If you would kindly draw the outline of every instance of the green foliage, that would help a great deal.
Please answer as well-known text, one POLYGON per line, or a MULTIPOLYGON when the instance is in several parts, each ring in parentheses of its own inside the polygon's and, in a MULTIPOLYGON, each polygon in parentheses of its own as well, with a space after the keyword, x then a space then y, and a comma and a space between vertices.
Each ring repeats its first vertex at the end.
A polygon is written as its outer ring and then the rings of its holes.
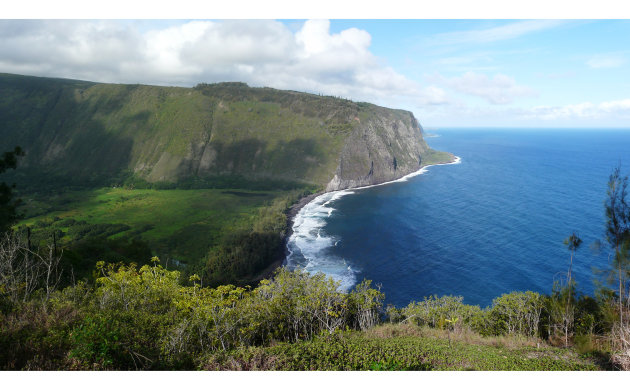
MULTIPOLYGON (((383 294, 369 288, 369 282, 362 283, 356 291, 346 294, 339 292, 337 283, 321 274, 311 275, 301 272, 278 271, 273 281, 264 281, 254 290, 225 285, 214 288, 201 288, 196 274, 191 277, 192 287, 182 287, 179 283, 179 272, 166 270, 158 264, 159 260, 154 257, 152 266, 146 265, 138 269, 134 264, 128 265, 99 263, 97 285, 91 299, 83 309, 88 313, 73 331, 71 339, 70 364, 83 368, 148 369, 185 366, 191 362, 190 357, 210 352, 226 351, 234 348, 268 344, 272 340, 293 341, 312 338, 319 333, 334 334, 347 327, 356 328, 376 325, 374 315, 380 310, 383 294)), ((76 291, 65 290, 57 296, 75 299, 84 291, 80 286, 76 291)))
POLYGON ((606 229, 606 238, 614 252, 612 259, 611 269, 608 275, 608 282, 612 284, 615 280, 618 285, 617 289, 619 309, 620 321, 623 322, 623 315, 625 311, 630 311, 630 294, 627 290, 627 281, 630 276, 630 203, 627 198, 628 176, 621 176, 620 167, 616 167, 610 176, 608 182, 607 197, 605 201, 606 229))
POLYGON ((208 350, 229 349, 245 337, 247 329, 242 322, 247 315, 245 311, 247 294, 245 289, 235 287, 231 285, 220 286, 215 289, 201 289, 196 287, 184 288, 180 297, 175 301, 175 305, 181 314, 182 320, 179 325, 172 329, 169 335, 167 350, 175 354, 187 353, 208 350))
POLYGON ((270 260, 277 256, 278 252, 282 251, 281 244, 282 237, 281 233, 269 232, 238 232, 224 238, 222 243, 213 249, 206 264, 204 272, 204 283, 211 286, 215 286, 232 282, 240 282, 254 277, 259 272, 266 268, 270 260))
POLYGON ((67 369, 69 365, 67 359, 67 353, 72 348, 71 335, 73 327, 77 325, 82 317, 78 306, 57 296, 55 304, 45 308, 38 298, 19 306, 10 312, 0 312, 0 369, 7 370, 21 370, 25 369, 46 370, 67 369))
POLYGON ((610 325, 606 325, 605 317, 602 308, 602 306, 598 300, 589 296, 581 295, 576 303, 575 324, 575 334, 580 335, 584 335, 603 334, 610 330, 610 325))
MULTIPOLYGON (((300 271, 279 270, 273 280, 264 280, 255 289, 225 285, 215 288, 201 287, 198 275, 190 276, 191 286, 181 286, 179 272, 165 270, 154 257, 151 266, 98 263, 96 286, 92 290, 84 282, 53 293, 44 309, 37 300, 12 314, 1 317, 0 344, 6 352, 0 355, 0 363, 4 368, 147 369, 190 369, 196 366, 206 369, 350 370, 552 370, 597 369, 595 365, 550 349, 513 349, 465 343, 457 339, 447 341, 441 338, 405 335, 384 337, 377 336, 384 295, 365 280, 348 293, 338 292, 338 283, 321 274, 313 275, 300 271)), ((423 303, 415 303, 400 311, 404 318, 451 329, 456 336, 465 326, 476 326, 479 317, 486 318, 478 307, 463 304, 460 297, 432 297, 423 303)), ((512 293, 496 300, 493 310, 504 315, 508 309, 518 310, 520 294, 512 293)), ((583 301, 584 312, 593 313, 592 302, 583 301)))
POLYGON ((616 167, 609 178, 607 193, 607 197, 605 203, 605 211, 607 222, 606 237, 609 242, 614 248, 618 248, 624 241, 628 239, 628 234, 630 234, 630 206, 627 199, 628 176, 621 176, 620 167, 616 167))
POLYGON ((283 256, 283 249, 282 244, 286 233, 287 219, 286 211, 293 204, 302 196, 306 195, 306 191, 295 190, 284 196, 279 196, 263 207, 259 208, 255 220, 250 228, 226 234, 218 245, 211 249, 204 267, 200 272, 203 276, 204 285, 215 286, 222 284, 237 284, 244 285, 256 281, 257 277, 270 263, 283 256))
POLYGON ((385 296, 380 290, 380 287, 376 289, 371 288, 371 280, 364 280, 353 288, 353 290, 348 296, 348 300, 349 312, 353 314, 353 329, 367 330, 377 325, 380 321, 380 314, 385 296))
MULTIPOLYGON (((166 270, 159 265, 159 259, 152 258, 153 265, 145 265, 138 270, 135 264, 127 265, 98 263, 97 269, 101 276, 97 280, 97 287, 94 293, 92 304, 86 309, 89 313, 73 333, 73 347, 69 356, 74 360, 74 364, 84 368, 145 369, 160 369, 165 363, 162 341, 175 320, 173 316, 176 310, 174 303, 180 291, 179 272, 166 270)), ((168 364, 177 365, 177 361, 171 359, 168 364)))
POLYGON ((598 370, 597 365, 551 349, 521 348, 514 350, 503 348, 454 342, 450 348, 447 340, 429 337, 396 337, 384 339, 368 337, 362 334, 347 333, 329 336, 319 337, 313 340, 294 343, 285 343, 263 348, 238 349, 227 353, 211 354, 200 361, 200 368, 214 370, 410 370, 423 371, 430 370, 598 370))
POLYGON ((97 287, 95 296, 99 309, 106 309, 128 311, 146 310, 152 312, 163 313, 169 310, 179 288, 179 271, 167 271, 159 263, 159 259, 155 256, 152 260, 153 265, 144 265, 138 271, 135 264, 128 265, 97 263, 97 272, 102 275, 96 279, 97 287))
MULTIPOLYGON (((28 152, 28 167, 20 171, 22 182, 34 182, 41 176, 54 187, 55 181, 85 186, 119 185, 124 184, 163 189, 181 182, 181 188, 225 188, 225 182, 257 182, 259 186, 293 188, 305 183, 321 185, 330 180, 329 175, 336 168, 338 155, 359 110, 373 110, 375 106, 359 108, 354 102, 329 97, 231 84, 205 85, 189 88, 102 84, 2 74, 0 78, 0 148, 7 148, 16 143, 24 145, 28 152)), ((253 188, 237 185, 227 185, 233 188, 253 188)))
POLYGON ((423 165, 442 164, 452 162, 454 156, 450 153, 429 149, 426 153, 422 155, 420 163, 423 165))
POLYGON ((565 346, 568 345, 568 339, 573 334, 575 314, 576 296, 576 283, 572 281, 568 284, 554 283, 552 294, 546 301, 546 307, 549 318, 550 335, 555 335, 560 334, 564 338, 565 346))
MULTIPOLYGON (((253 191, 287 191, 309 187, 309 185, 302 182, 289 181, 278 179, 248 177, 241 175, 220 175, 209 177, 190 177, 184 178, 176 182, 169 182, 163 181, 151 182, 131 175, 123 181, 123 187, 127 189, 135 189, 172 190, 176 189, 185 190, 210 189, 235 189, 253 191)), ((245 196, 248 195, 244 192, 245 196)))
POLYGON ((484 335, 505 335, 518 334, 530 337, 536 337, 539 333, 540 318, 544 301, 540 294, 529 291, 525 292, 513 292, 494 299, 492 307, 483 310, 478 306, 467 305, 463 303, 463 297, 443 296, 444 297, 431 296, 420 302, 413 302, 399 310, 395 308, 387 308, 391 322, 409 322, 419 326, 427 326, 433 328, 459 330, 465 328, 484 335))
POLYGON ((72 340, 74 348, 70 352, 70 357, 78 360, 88 368, 94 367, 101 368, 112 368, 115 361, 120 360, 124 353, 121 347, 118 343, 122 336, 121 332, 111 320, 103 315, 87 316, 72 334, 72 340))
POLYGON ((544 301, 540 294, 534 292, 529 291, 525 292, 513 292, 494 299, 492 308, 489 313, 491 323, 494 334, 519 334, 530 337, 535 337, 538 333, 541 314, 544 305, 544 301))
MULTIPOLYGON (((53 233, 78 278, 90 273, 97 260, 112 262, 146 261, 155 253, 171 265, 177 264, 193 266, 191 271, 202 275, 206 260, 221 251, 231 257, 246 258, 230 246, 236 244, 251 248, 248 253, 253 263, 243 262, 236 274, 220 270, 214 284, 239 282, 267 267, 279 254, 286 224, 285 210, 301 196, 312 191, 305 189, 281 191, 215 190, 149 190, 108 188, 96 190, 73 192, 39 198, 30 198, 24 210, 31 218, 19 223, 20 234, 26 238, 26 226, 30 227, 32 245, 45 246, 52 243, 53 233), (45 210, 43 215, 32 216, 42 202, 48 202, 52 212, 45 210), (116 223, 123 220, 125 224, 116 223)), ((209 278, 203 277, 206 285, 209 278)))
POLYGON ((412 302, 406 307, 402 309, 401 313, 405 320, 413 323, 419 326, 426 326, 444 328, 446 319, 458 318, 460 322, 456 323, 457 326, 466 325, 476 329, 483 320, 483 313, 479 306, 474 306, 463 304, 463 297, 445 296, 441 297, 435 296, 431 296, 420 302, 412 302))
MULTIPOLYGON (((557 284, 549 298, 533 292, 513 292, 494 299, 492 306, 486 309, 464 304, 462 297, 434 296, 399 309, 389 305, 386 311, 391 323, 385 332, 380 325, 385 295, 365 280, 348 293, 339 292, 339 283, 321 274, 312 275, 302 271, 278 270, 272 280, 263 280, 254 288, 226 284, 208 288, 208 279, 227 280, 254 276, 272 256, 284 233, 287 208, 306 192, 302 190, 261 195, 259 191, 223 191, 227 200, 242 199, 247 206, 238 224, 224 234, 210 253, 221 266, 220 271, 186 275, 184 284, 180 272, 164 268, 156 256, 146 265, 118 261, 107 264, 109 250, 118 253, 117 245, 126 248, 123 260, 151 256, 147 245, 141 241, 120 237, 137 226, 119 226, 100 218, 118 208, 119 213, 132 213, 135 203, 155 199, 155 192, 123 190, 108 191, 96 203, 109 205, 100 211, 92 203, 89 216, 66 218, 57 215, 32 221, 33 240, 43 244, 51 233, 64 242, 86 243, 85 252, 94 251, 100 258, 94 276, 94 285, 72 278, 65 281, 71 285, 62 290, 48 289, 47 278, 36 263, 28 263, 28 282, 6 283, 5 271, 0 288, 3 299, 15 291, 15 296, 0 303, 0 368, 9 369, 191 369, 368 370, 571 370, 611 369, 610 356, 615 357, 615 345, 607 341, 618 329, 620 293, 608 288, 599 288, 596 298, 577 296, 569 271, 566 285, 557 284), (552 340, 555 333, 563 334, 567 347, 571 336, 580 358, 567 349, 550 348, 536 336, 552 340), (504 340, 520 340, 517 346, 505 347, 504 340)), ((23 247, 18 233, 4 237, 1 248, 14 244, 4 268, 13 261, 32 259, 30 255, 42 257, 42 253, 23 247)), ((572 257, 579 244, 576 234, 567 240, 572 257)), ((76 244, 65 261, 81 260, 76 244)))
POLYGON ((571 252, 573 252, 578 249, 582 242, 581 238, 574 232, 573 231, 572 235, 565 239, 563 243, 564 243, 571 252))
MULTIPOLYGON (((20 202, 19 200, 14 199, 13 189, 15 188, 15 185, 8 185, 4 182, 0 182, 0 234, 1 234, 8 230, 17 220, 19 216, 16 209, 20 202)), ((17 166, 17 157, 24 156, 24 153, 20 147, 16 147, 12 152, 5 152, 0 160, 0 175, 8 169, 15 169, 17 166)))

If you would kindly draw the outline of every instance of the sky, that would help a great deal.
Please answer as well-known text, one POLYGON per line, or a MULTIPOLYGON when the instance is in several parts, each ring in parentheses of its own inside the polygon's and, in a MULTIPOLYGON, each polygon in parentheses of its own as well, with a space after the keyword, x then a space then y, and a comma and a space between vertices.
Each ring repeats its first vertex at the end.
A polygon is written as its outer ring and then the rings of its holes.
POLYGON ((458 127, 630 127, 630 20, 538 19, 400 19, 393 20, 355 19, 238 19, 226 19, 102 20, 0 19, 0 72, 116 83, 134 83, 190 87, 202 82, 241 81, 257 87, 262 86, 336 96, 412 111, 425 128, 458 127))

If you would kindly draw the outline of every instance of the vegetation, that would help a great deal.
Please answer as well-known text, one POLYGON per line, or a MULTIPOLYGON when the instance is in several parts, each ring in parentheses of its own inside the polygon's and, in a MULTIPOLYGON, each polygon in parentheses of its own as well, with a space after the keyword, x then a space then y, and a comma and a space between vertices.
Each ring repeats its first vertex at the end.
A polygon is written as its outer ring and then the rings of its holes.
MULTIPOLYGON (((15 185, 10 186, 3 182, 0 182, 0 233, 4 232, 11 227, 18 218, 16 208, 19 204, 19 200, 14 200, 12 191, 15 185)), ((16 147, 12 152, 5 152, 0 161, 0 175, 8 169, 15 169, 17 164, 17 157, 25 155, 20 147, 16 147)))
POLYGON ((452 160, 452 156, 449 152, 437 151, 430 148, 422 157, 422 162, 421 160, 422 165, 426 165, 439 164, 446 162, 450 162, 452 160))
MULTIPOLYGON (((104 84, 0 75, 0 142, 30 146, 22 167, 16 170, 19 147, 0 158, 0 173, 20 184, 25 205, 18 211, 12 186, 0 184, 0 330, 0 368, 5 369, 126 369, 431 370, 585 370, 630 368, 630 260, 630 210, 627 199, 627 180, 617 168, 610 177, 606 207, 608 243, 612 252, 608 284, 593 297, 579 295, 570 272, 581 241, 575 233, 566 240, 571 258, 566 280, 559 280, 548 297, 532 291, 503 294, 487 308, 463 304, 463 297, 433 296, 401 308, 383 307, 384 293, 365 280, 348 293, 338 292, 338 283, 322 275, 279 269, 271 280, 261 278, 282 254, 288 208, 301 197, 322 188, 337 165, 342 146, 357 124, 377 115, 390 115, 406 123, 414 119, 406 113, 340 99, 228 83, 198 86, 194 89, 104 84), (19 212, 24 212, 24 220, 16 224, 19 212)), ((450 160, 449 154, 429 150, 419 158, 422 165, 450 160)))
MULTIPOLYGON (((49 339, 60 359, 45 361, 56 368, 153 369, 194 367, 195 359, 205 354, 241 347, 269 345, 272 341, 287 341, 310 340, 323 333, 330 334, 371 324, 366 318, 376 318, 384 295, 370 289, 367 283, 348 294, 337 292, 338 284, 322 275, 313 276, 300 272, 279 271, 273 281, 264 281, 255 289, 224 285, 213 289, 200 287, 196 274, 191 277, 192 286, 182 286, 179 282, 179 272, 165 270, 154 257, 153 263, 139 268, 135 265, 97 263, 98 279, 93 287, 81 283, 53 291, 44 297, 42 288, 47 286, 44 278, 38 279, 38 289, 25 289, 23 284, 9 276, 5 285, 18 286, 17 294, 3 294, 3 309, 0 343, 4 352, 0 362, 3 368, 41 368, 38 353, 47 348, 42 342, 49 339), (40 318, 39 322, 30 321, 33 315, 40 318)), ((3 253, 2 261, 25 259, 22 246, 16 254, 3 253)), ((47 351, 45 356, 52 356, 52 351, 47 351)))
MULTIPOLYGON (((68 185, 90 188, 136 182, 167 186, 182 182, 212 185, 216 182, 233 180, 263 182, 268 180, 322 186, 329 181, 337 166, 339 154, 346 139, 358 122, 353 120, 359 113, 385 110, 371 104, 360 104, 346 100, 290 91, 281 91, 268 88, 253 88, 241 83, 224 83, 185 88, 111 84, 0 74, 0 151, 21 144, 28 152, 23 166, 15 177, 20 186, 42 181, 51 184, 62 181, 68 185)), ((408 121, 404 113, 386 109, 391 114, 408 121)))
MULTIPOLYGON (((46 278, 39 278, 38 289, 19 290, 17 295, 4 294, 0 333, 0 365, 6 369, 182 369, 379 370, 441 370, 464 369, 487 370, 585 370, 608 368, 592 355, 538 345, 542 342, 530 333, 537 318, 517 312, 527 301, 523 297, 536 301, 542 298, 534 293, 512 293, 495 300, 493 307, 485 310, 461 304, 461 298, 452 297, 432 298, 400 310, 397 324, 380 324, 384 294, 365 281, 346 294, 338 291, 338 283, 319 274, 312 275, 299 271, 278 270, 273 280, 264 280, 255 288, 225 285, 215 288, 201 287, 197 275, 190 276, 191 286, 182 286, 178 271, 166 270, 155 257, 150 265, 143 266, 99 263, 97 267, 98 278, 93 286, 80 282, 58 291, 52 284, 45 295, 46 278), (473 330, 482 324, 499 337, 483 336, 473 330), (466 320, 446 322, 447 315, 466 320)), ((390 314, 389 321, 397 320, 390 314)))
POLYGON ((365 280, 348 293, 339 292, 337 282, 322 275, 279 269, 271 280, 264 279, 252 287, 245 284, 254 281, 279 249, 278 244, 286 226, 286 209, 305 193, 298 191, 220 190, 135 190, 120 188, 101 190, 84 200, 86 208, 72 207, 47 222, 31 218, 0 238, 0 359, 0 367, 7 369, 244 369, 309 370, 561 370, 626 369, 627 294, 625 289, 628 216, 623 179, 617 171, 611 176, 607 201, 608 237, 615 254, 610 275, 619 277, 620 291, 601 288, 595 298, 577 294, 570 272, 581 241, 575 233, 565 240, 571 256, 566 281, 557 282, 550 297, 529 291, 507 293, 495 299, 489 308, 464 304, 462 297, 432 296, 400 308, 383 306, 384 294, 365 280), (221 198, 242 211, 208 252, 207 261, 182 268, 173 262, 169 266, 154 256, 144 240, 156 233, 157 241, 164 240, 157 229, 143 228, 145 215, 136 204, 150 201, 157 214, 167 221, 170 213, 185 212, 197 201, 198 211, 187 218, 228 220, 225 215, 217 217, 216 210, 226 211, 214 203, 204 215, 203 203, 221 202, 221 198), (87 274, 83 257, 96 252, 89 277, 76 277, 87 274), (122 215, 128 215, 128 225, 114 222, 122 215), (146 259, 139 266, 134 259, 146 259))
MULTIPOLYGON (((63 250, 63 263, 72 267, 76 278, 88 280, 97 260, 144 263, 151 255, 158 255, 167 264, 181 266, 185 277, 197 272, 203 285, 244 284, 255 281, 281 255, 288 206, 301 196, 321 190, 332 178, 338 166, 341 152, 349 137, 361 122, 375 124, 370 131, 381 134, 385 126, 379 120, 385 118, 397 128, 400 124, 418 130, 417 124, 411 113, 332 97, 266 88, 253 88, 241 83, 201 84, 193 88, 103 84, 80 81, 0 74, 0 150, 23 144, 26 153, 17 169, 5 177, 18 184, 19 194, 25 201, 20 210, 25 217, 18 227, 23 238, 35 247, 55 246, 63 250)), ((452 156, 429 150, 421 138, 415 139, 418 153, 426 155, 426 163, 448 160, 452 156)), ((399 164, 410 153, 399 152, 399 164)), ((412 165, 417 167, 419 156, 411 156, 412 165)))
POLYGON ((609 276, 609 281, 617 280, 619 286, 614 294, 606 294, 617 302, 616 320, 613 325, 612 332, 618 352, 614 357, 616 363, 625 369, 630 369, 630 293, 627 281, 630 276, 630 259, 628 255, 630 247, 630 206, 627 197, 628 176, 621 176, 620 167, 617 167, 609 177, 607 196, 605 204, 607 223, 606 238, 613 252, 613 262, 609 276))
POLYGON ((538 348, 530 346, 520 346, 516 348, 508 348, 498 343, 496 346, 473 344, 468 341, 455 341, 451 344, 444 339, 444 334, 433 334, 421 328, 410 328, 403 325, 380 326, 369 333, 346 332, 330 336, 323 336, 311 341, 296 343, 282 343, 269 347, 240 348, 226 353, 212 354, 202 361, 200 368, 211 370, 323 370, 427 371, 432 370, 564 370, 597 370, 601 368, 587 359, 581 358, 567 351, 548 347, 538 348), (379 337, 373 334, 387 332, 402 333, 402 335, 379 337))
POLYGON ((129 263, 141 259, 148 259, 154 254, 161 256, 164 264, 179 267, 188 275, 195 272, 201 275, 204 285, 217 285, 223 283, 249 283, 273 262, 283 254, 282 244, 287 224, 286 210, 309 190, 274 191, 214 189, 194 190, 150 190, 118 188, 105 188, 96 190, 73 191, 43 198, 34 196, 27 199, 22 209, 27 218, 17 224, 17 234, 25 240, 30 233, 31 246, 45 247, 54 241, 59 248, 64 248, 63 261, 78 279, 90 278, 96 262, 100 260, 129 263))

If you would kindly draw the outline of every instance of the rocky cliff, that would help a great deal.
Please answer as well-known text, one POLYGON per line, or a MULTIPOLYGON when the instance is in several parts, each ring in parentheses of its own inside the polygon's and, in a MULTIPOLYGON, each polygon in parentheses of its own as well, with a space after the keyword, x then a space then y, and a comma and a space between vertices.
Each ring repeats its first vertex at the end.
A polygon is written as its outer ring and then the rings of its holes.
POLYGON ((423 157, 429 150, 422 136, 422 130, 414 116, 409 112, 374 107, 354 129, 347 139, 340 155, 338 166, 332 179, 326 186, 326 191, 331 191, 382 183, 388 181, 394 180, 420 169, 423 157))

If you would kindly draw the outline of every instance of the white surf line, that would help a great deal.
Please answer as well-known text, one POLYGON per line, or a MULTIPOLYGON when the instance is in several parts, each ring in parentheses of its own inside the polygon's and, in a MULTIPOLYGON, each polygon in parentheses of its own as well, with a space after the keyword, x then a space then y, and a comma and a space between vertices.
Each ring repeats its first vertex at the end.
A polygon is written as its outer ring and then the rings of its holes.
MULTIPOLYGON (((294 228, 298 216, 304 218, 303 211, 306 211, 312 203, 316 203, 321 198, 327 196, 332 196, 327 201, 322 203, 320 206, 327 207, 329 203, 337 200, 343 196, 351 194, 354 194, 353 190, 360 190, 385 185, 400 182, 404 182, 411 178, 427 172, 428 167, 443 165, 452 165, 461 163, 461 158, 455 155, 455 160, 451 162, 447 163, 432 164, 424 166, 417 171, 408 174, 398 179, 377 184, 359 187, 338 190, 334 191, 326 192, 314 198, 300 209, 294 218, 292 229, 295 234, 294 228)), ((332 207, 328 207, 328 216, 329 218, 334 210, 332 207)))
MULTIPOLYGON (((343 196, 353 194, 355 190, 360 190, 385 185, 400 182, 404 182, 411 178, 427 172, 428 167, 443 165, 452 165, 461 163, 461 158, 455 155, 455 160, 448 163, 444 163, 432 164, 424 166, 417 171, 413 172, 402 177, 394 180, 376 184, 366 186, 344 189, 334 191, 326 192, 314 198, 300 209, 294 218, 292 229, 295 224, 297 217, 312 203, 316 203, 321 198, 325 196, 332 196, 320 206, 327 207, 329 203, 337 200, 343 196)), ((334 209, 329 206, 328 215, 330 217, 334 209)))
MULTIPOLYGON (((403 182, 408 181, 408 179, 422 174, 427 172, 428 168, 430 167, 442 165, 452 165, 461 163, 461 158, 455 155, 455 160, 451 162, 447 163, 443 163, 431 164, 424 166, 417 171, 413 172, 402 177, 398 179, 377 184, 359 187, 351 188, 343 190, 337 190, 340 191, 347 191, 351 194, 353 190, 360 190, 380 186, 399 182, 403 182)), ((335 190, 331 192, 336 192, 335 190)))
POLYGON ((326 225, 326 221, 334 210, 329 203, 349 193, 341 190, 322 194, 305 205, 296 215, 292 227, 292 233, 287 242, 288 255, 282 264, 290 269, 301 268, 308 272, 322 272, 339 282, 341 291, 349 291, 356 283, 356 272, 347 264, 343 258, 324 255, 327 249, 336 245, 339 240, 333 236, 327 236, 322 228, 326 225))

